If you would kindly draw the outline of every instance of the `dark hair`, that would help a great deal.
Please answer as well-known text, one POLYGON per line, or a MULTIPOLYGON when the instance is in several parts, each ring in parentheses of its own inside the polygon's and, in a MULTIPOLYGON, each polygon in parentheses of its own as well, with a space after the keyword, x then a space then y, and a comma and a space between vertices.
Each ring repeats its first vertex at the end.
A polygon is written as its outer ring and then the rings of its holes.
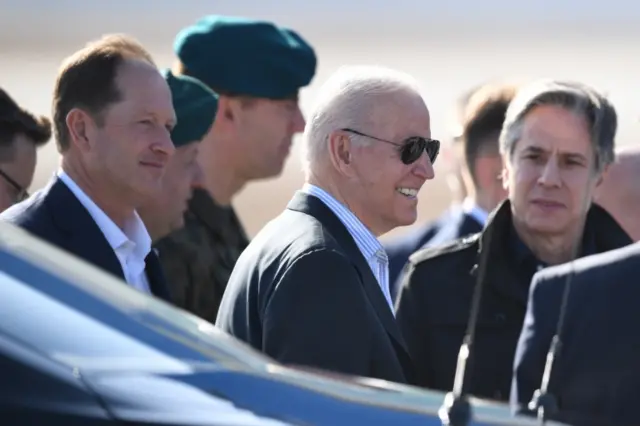
POLYGON ((471 176, 475 183, 475 161, 483 154, 499 155, 499 136, 505 120, 507 110, 517 91, 517 86, 508 84, 487 84, 476 90, 469 98, 465 108, 462 138, 465 160, 471 176))
POLYGON ((52 110, 54 135, 60 152, 64 152, 70 145, 69 134, 66 123, 66 116, 73 108, 80 108, 92 115, 100 125, 103 118, 102 114, 107 107, 123 98, 117 86, 116 78, 118 69, 125 60, 135 59, 147 62, 155 66, 154 60, 146 49, 136 40, 126 35, 120 34, 111 34, 90 43, 66 59, 61 66, 54 88, 52 110))
POLYGON ((0 148, 3 159, 12 155, 12 150, 14 138, 20 134, 24 135, 38 147, 44 145, 51 137, 52 130, 50 120, 43 116, 37 116, 22 108, 16 103, 6 91, 0 88, 0 148))

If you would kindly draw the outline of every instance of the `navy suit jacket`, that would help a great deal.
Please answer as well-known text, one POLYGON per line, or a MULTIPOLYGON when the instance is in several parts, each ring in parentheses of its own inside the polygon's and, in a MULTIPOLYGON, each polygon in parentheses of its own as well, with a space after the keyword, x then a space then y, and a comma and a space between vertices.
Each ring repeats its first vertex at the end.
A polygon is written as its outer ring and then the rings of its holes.
MULTIPOLYGON (((52 244, 124 280, 124 273, 117 257, 106 238, 89 213, 67 186, 57 176, 46 187, 34 194, 26 200, 14 206, 0 214, 0 220, 11 223, 52 244)), ((151 291, 155 296, 170 302, 168 288, 157 256, 152 250, 145 260, 147 277, 151 291)))
POLYGON ((441 244, 462 238, 480 232, 484 227, 474 217, 467 213, 459 206, 453 206, 443 213, 438 219, 404 235, 391 239, 384 244, 389 260, 389 278, 391 295, 394 300, 400 286, 400 276, 411 255, 422 248, 433 243, 441 244))
POLYGON ((529 298, 528 309, 516 352, 511 400, 516 410, 526 412, 526 404, 531 400, 534 390, 540 388, 546 357, 557 326, 562 296, 568 274, 573 276, 562 335, 562 349, 554 364, 550 382, 550 391, 557 399, 559 413, 553 418, 570 424, 585 425, 637 425, 639 421, 637 408, 640 394, 640 242, 622 248, 580 259, 574 262, 546 269, 534 275, 529 298))
POLYGON ((367 262, 345 226, 321 200, 298 191, 284 212, 265 226, 251 242, 239 258, 230 278, 218 312, 216 326, 283 363, 322 369, 352 375, 377 378, 402 383, 412 376, 412 363, 391 308, 367 262))

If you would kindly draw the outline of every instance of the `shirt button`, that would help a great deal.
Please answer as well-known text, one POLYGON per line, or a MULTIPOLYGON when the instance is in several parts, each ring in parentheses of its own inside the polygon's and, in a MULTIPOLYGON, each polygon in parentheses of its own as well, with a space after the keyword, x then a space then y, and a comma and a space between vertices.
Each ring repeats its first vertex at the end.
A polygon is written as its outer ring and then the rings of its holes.
POLYGON ((494 316, 494 317, 496 321, 497 322, 501 324, 506 322, 506 315, 502 313, 499 313, 494 316))
POLYGON ((502 395, 501 391, 496 391, 494 394, 494 399, 498 400, 502 400, 502 395))

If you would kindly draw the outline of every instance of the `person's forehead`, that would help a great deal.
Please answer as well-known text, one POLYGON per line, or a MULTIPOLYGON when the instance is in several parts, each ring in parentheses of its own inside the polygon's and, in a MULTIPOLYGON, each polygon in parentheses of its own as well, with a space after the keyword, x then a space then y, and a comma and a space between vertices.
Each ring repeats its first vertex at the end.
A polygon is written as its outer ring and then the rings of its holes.
POLYGON ((33 141, 29 139, 26 135, 19 134, 15 136, 13 146, 14 149, 12 159, 8 162, 2 164, 3 171, 9 174, 18 184, 24 188, 30 187, 32 180, 37 158, 37 150, 33 141))
POLYGON ((404 138, 412 136, 417 136, 430 137, 431 135, 429 111, 424 101, 419 95, 409 94, 396 94, 383 97, 372 107, 372 111, 370 115, 370 124, 379 130, 384 132, 390 137, 397 137, 404 138))
POLYGON ((536 108, 524 117, 522 138, 519 144, 521 149, 534 147, 541 150, 556 150, 573 153, 586 154, 592 152, 591 137, 584 118, 572 112, 560 107, 550 106, 536 108))
POLYGON ((126 61, 120 68, 117 75, 117 85, 120 91, 123 102, 135 103, 151 108, 164 109, 166 113, 170 109, 173 115, 173 109, 170 89, 166 81, 157 69, 151 65, 147 63, 139 61, 126 61))
POLYGON ((14 138, 13 143, 13 154, 14 152, 13 160, 18 163, 26 161, 30 161, 35 158, 37 149, 34 141, 32 140, 26 135, 22 133, 18 133, 14 138))

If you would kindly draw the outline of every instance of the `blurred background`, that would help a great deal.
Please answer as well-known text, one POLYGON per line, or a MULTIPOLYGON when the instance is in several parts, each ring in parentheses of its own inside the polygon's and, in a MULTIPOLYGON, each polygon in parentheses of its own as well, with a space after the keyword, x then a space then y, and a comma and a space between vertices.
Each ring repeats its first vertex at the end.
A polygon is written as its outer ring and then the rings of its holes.
MULTIPOLYGON (((308 112, 319 87, 334 70, 344 64, 374 64, 388 66, 410 73, 422 83, 423 93, 432 115, 432 136, 446 141, 450 136, 456 98, 471 86, 490 79, 505 77, 527 78, 546 77, 575 79, 594 86, 609 95, 619 112, 618 144, 636 144, 640 136, 638 84, 640 80, 640 4, 625 0, 606 1, 586 0, 563 1, 451 0, 447 2, 428 0, 328 0, 321 2, 282 0, 184 0, 180 2, 141 0, 84 1, 80 0, 0 0, 0 82, 20 104, 35 112, 49 115, 50 98, 57 69, 62 59, 92 39, 111 32, 124 32, 136 36, 154 55, 160 66, 167 67, 173 63, 172 42, 177 31, 206 14, 225 14, 267 19, 296 29, 315 47, 319 58, 319 69, 312 85, 301 93, 303 112, 308 112)), ((297 145, 282 176, 277 179, 249 185, 234 202, 248 232, 252 235, 282 210, 293 193, 302 183, 297 145)), ((426 183, 420 194, 420 220, 435 218, 449 202, 449 193, 439 166, 435 180, 426 183)), ((38 168, 32 190, 42 187, 56 169, 58 159, 54 143, 40 151, 38 168)), ((411 231, 409 227, 393 231, 399 233, 411 231)))

